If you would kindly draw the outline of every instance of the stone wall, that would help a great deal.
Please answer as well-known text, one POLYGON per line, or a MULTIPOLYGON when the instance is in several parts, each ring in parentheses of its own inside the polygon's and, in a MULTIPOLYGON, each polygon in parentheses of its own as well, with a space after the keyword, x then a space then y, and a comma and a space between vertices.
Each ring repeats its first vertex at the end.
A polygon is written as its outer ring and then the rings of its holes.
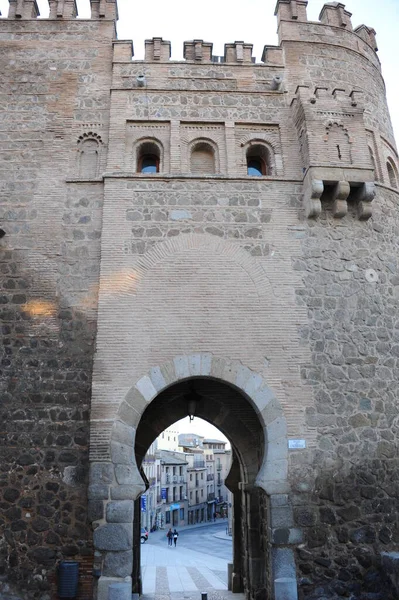
MULTIPOLYGON (((113 41, 115 6, 112 2, 92 2, 93 20, 75 21, 72 2, 53 2, 50 20, 19 18, 15 11, 35 6, 27 1, 12 5, 11 18, 0 21, 2 57, 1 224, 7 234, 1 242, 3 363, 1 510, 0 573, 27 590, 27 597, 44 599, 52 594, 57 560, 76 557, 82 564, 81 599, 90 597, 93 546, 89 520, 95 523, 98 555, 96 565, 104 577, 119 576, 122 558, 103 536, 103 526, 124 531, 125 575, 132 557, 132 500, 145 486, 133 468, 134 429, 157 392, 160 374, 174 383, 193 375, 212 376, 242 389, 243 398, 251 398, 262 380, 273 390, 265 401, 269 420, 284 428, 284 448, 265 430, 267 483, 279 482, 273 491, 258 479, 257 484, 275 497, 247 504, 238 534, 249 523, 252 547, 270 551, 272 576, 258 573, 262 586, 272 590, 274 577, 288 560, 290 577, 296 572, 293 558, 295 553, 300 596, 307 599, 351 595, 357 598, 389 598, 391 591, 379 568, 380 551, 394 551, 398 543, 398 413, 397 396, 399 329, 396 314, 399 288, 395 181, 387 170, 387 161, 397 169, 398 162, 372 30, 364 25, 353 33, 349 14, 336 2, 325 7, 320 23, 306 22, 306 1, 278 0, 280 47, 265 47, 262 65, 251 63, 251 44, 227 44, 223 62, 212 62, 212 46, 200 40, 185 43, 186 62, 170 63, 170 44, 159 38, 146 41, 146 61, 132 62, 132 43, 113 41), (246 175, 246 151, 253 142, 266 148, 270 161, 268 176, 256 179, 246 175), (156 139, 160 153, 160 172, 150 176, 136 172, 141 143, 156 139), (205 140, 215 155, 214 173, 190 173, 191 151, 197 140, 205 140), (321 188, 312 187, 312 200, 319 201, 318 218, 308 219, 304 209, 304 176, 321 165, 325 170, 321 188), (92 502, 87 503, 89 420, 91 424, 92 502), (345 136, 346 150, 329 160, 334 134, 345 136), (360 185, 368 183, 368 211, 358 211, 360 185), (337 210, 335 203, 342 181, 348 185, 344 210, 337 210), (115 524, 112 501, 129 500, 115 524), (306 449, 287 450, 287 438, 306 441, 306 449), (256 539, 254 523, 262 513, 261 541, 256 539), (120 478, 135 484, 119 490, 120 478), (111 459, 121 467, 115 476, 111 459)), ((252 495, 243 475, 235 487, 252 495)), ((215 422, 235 421, 220 409, 215 422)), ((235 546, 243 549, 244 533, 235 546)))
MULTIPOLYGON (((88 175, 79 170, 82 143, 102 136, 101 146, 105 149, 109 107, 111 41, 114 31, 114 22, 41 21, 1 19, 0 23, 1 37, 1 147, 0 220, 6 235, 1 242, 1 312, 3 355, 1 367, 1 500, 0 574, 32 597, 48 599, 54 590, 56 564, 62 559, 77 559, 81 564, 80 598, 90 598, 92 585, 92 536, 87 514, 88 445, 92 363, 96 325, 102 197, 102 182, 93 171, 88 175), (66 177, 79 179, 77 183, 67 183, 66 177)), ((105 160, 105 155, 94 154, 95 161, 105 160)))

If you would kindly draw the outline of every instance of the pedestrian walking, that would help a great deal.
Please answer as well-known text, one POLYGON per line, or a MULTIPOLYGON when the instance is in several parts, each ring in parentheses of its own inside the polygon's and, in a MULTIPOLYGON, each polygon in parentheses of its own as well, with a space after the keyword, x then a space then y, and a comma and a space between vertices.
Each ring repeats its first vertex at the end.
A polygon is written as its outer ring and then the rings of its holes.
POLYGON ((173 542, 172 543, 173 537, 173 533, 171 528, 170 527, 166 535, 168 540, 168 546, 172 546, 173 542))
POLYGON ((176 529, 176 527, 173 532, 173 536, 174 546, 176 547, 178 535, 179 535, 176 529))

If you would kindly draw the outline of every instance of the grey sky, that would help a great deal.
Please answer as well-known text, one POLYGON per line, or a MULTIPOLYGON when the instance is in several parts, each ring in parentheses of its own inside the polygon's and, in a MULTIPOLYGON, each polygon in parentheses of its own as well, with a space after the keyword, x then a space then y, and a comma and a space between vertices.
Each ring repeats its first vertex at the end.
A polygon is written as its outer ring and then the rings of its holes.
MULTIPOLYGON (((214 54, 223 55, 224 43, 240 40, 254 44, 254 55, 259 61, 264 45, 277 44, 276 25, 274 11, 276 0, 218 0, 202 0, 199 4, 189 3, 185 0, 154 0, 150 3, 136 0, 118 0, 119 12, 118 35, 119 39, 132 39, 134 44, 135 59, 143 59, 145 39, 160 36, 172 42, 172 60, 182 59, 183 41, 194 39, 203 39, 214 44, 214 54)), ((399 137, 399 83, 397 63, 399 59, 399 0, 348 0, 345 7, 353 14, 352 21, 354 26, 365 24, 376 29, 379 49, 378 55, 383 66, 383 74, 386 82, 389 107, 397 141, 399 137)), ((325 0, 308 0, 308 18, 316 21, 325 0)), ((77 0, 79 13, 82 18, 89 16, 89 0, 77 0)), ((48 7, 47 0, 37 0, 43 17, 48 16, 48 7)), ((3 16, 8 14, 8 0, 0 0, 0 9, 3 16)))

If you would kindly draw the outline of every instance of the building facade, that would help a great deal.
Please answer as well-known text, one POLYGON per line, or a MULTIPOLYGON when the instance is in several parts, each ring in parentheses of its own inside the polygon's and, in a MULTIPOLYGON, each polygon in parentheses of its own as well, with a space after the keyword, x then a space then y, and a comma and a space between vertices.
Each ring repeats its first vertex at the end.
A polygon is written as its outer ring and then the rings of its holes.
MULTIPOLYGON (((187 414, 211 421, 233 444, 233 463, 225 482, 233 497, 233 561, 229 586, 251 598, 329 598, 378 594, 386 600, 397 597, 384 564, 395 556, 399 541, 398 375, 399 369, 398 156, 389 116, 374 29, 366 24, 353 28, 350 12, 339 2, 326 3, 317 22, 307 21, 306 0, 277 0, 278 46, 266 45, 260 62, 253 62, 251 43, 226 43, 223 57, 213 56, 211 43, 195 40, 184 43, 184 61, 170 62, 170 43, 158 37, 146 42, 145 61, 132 61, 132 42, 115 39, 116 0, 91 0, 92 18, 77 20, 74 0, 50 0, 50 18, 39 20, 36 0, 10 0, 9 17, 0 19, 1 160, 0 164, 1 242, 2 402, 0 578, 32 598, 48 600, 54 595, 56 566, 61 559, 80 561, 80 600, 106 600, 110 582, 131 581, 133 592, 140 592, 140 505, 148 484, 140 469, 147 450, 161 432, 187 414)), ((207 468, 204 463, 204 504, 207 497, 207 468)), ((186 472, 196 475, 194 457, 186 472)))

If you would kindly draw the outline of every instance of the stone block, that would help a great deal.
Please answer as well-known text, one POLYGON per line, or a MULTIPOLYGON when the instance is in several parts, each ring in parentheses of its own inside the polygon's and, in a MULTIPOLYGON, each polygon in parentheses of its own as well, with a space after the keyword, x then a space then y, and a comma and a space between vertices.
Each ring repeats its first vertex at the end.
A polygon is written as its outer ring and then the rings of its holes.
POLYGON ((123 552, 106 552, 104 559, 104 564, 103 575, 110 577, 125 577, 131 575, 133 566, 133 552, 130 550, 123 552))
POLYGON ((121 577, 111 577, 101 576, 98 582, 97 596, 97 600, 109 600, 109 589, 112 584, 119 583, 128 583, 130 587, 130 594, 132 586, 131 577, 119 578, 121 577))
POLYGON ((92 522, 102 520, 104 516, 104 504, 103 500, 89 500, 88 505, 88 510, 87 517, 89 522, 92 522))
POLYGON ((270 511, 271 523, 271 528, 283 528, 281 527, 290 528, 293 524, 293 517, 292 508, 289 506, 281 506, 277 507, 271 507, 270 511))
POLYGON ((270 496, 270 505, 272 508, 277 507, 287 506, 288 504, 288 494, 275 494, 270 496))
POLYGON ((287 446, 287 428, 286 421, 285 417, 278 417, 271 422, 269 422, 266 428, 266 437, 269 443, 269 444, 277 440, 281 440, 281 438, 286 438, 286 448, 287 446))
POLYGON ((170 384, 175 382, 176 380, 176 375, 175 366, 173 361, 168 361, 161 366, 161 373, 166 383, 166 385, 170 385, 170 384))
POLYGON ((130 550, 132 548, 133 530, 133 524, 126 524, 112 523, 101 526, 94 530, 93 537, 94 546, 96 550, 114 551, 114 552, 130 550))
POLYGON ((124 422, 133 427, 137 426, 140 420, 140 416, 136 409, 129 404, 129 403, 125 401, 121 403, 118 412, 118 416, 120 420, 124 422))
POLYGON ((117 501, 109 502, 106 507, 106 519, 108 523, 129 523, 133 521, 133 501, 129 500, 122 501, 117 501))
POLYGON ((211 374, 212 360, 212 354, 210 353, 202 353, 201 356, 201 375, 204 376, 208 376, 211 374))
POLYGON ((119 583, 112 583, 109 587, 108 596, 108 600, 131 600, 131 584, 128 582, 123 582, 119 583))
POLYGON ((127 465, 131 465, 134 460, 135 460, 134 455, 134 449, 132 446, 124 444, 115 441, 111 441, 111 454, 112 460, 114 464, 122 465, 123 464, 127 465))
POLYGON ((193 354, 188 356, 188 362, 190 374, 192 376, 197 376, 201 374, 201 354, 197 353, 198 354, 193 354))
POLYGON ((276 460, 287 459, 288 457, 288 446, 286 437, 282 437, 269 441, 267 448, 267 458, 268 462, 272 462, 276 460))
POLYGON ((123 500, 127 499, 132 500, 136 500, 139 495, 145 490, 145 485, 143 480, 140 485, 122 485, 114 486, 110 488, 110 495, 112 500, 123 500))
POLYGON ((269 403, 269 402, 275 398, 273 391, 266 385, 264 385, 253 394, 253 399, 259 412, 263 411, 269 403))
POLYGON ((244 389, 246 383, 253 373, 252 372, 252 371, 245 366, 241 364, 239 364, 237 368, 236 377, 234 382, 237 387, 242 390, 244 389))
POLYGON ((278 418, 282 418, 283 412, 279 402, 274 396, 270 400, 262 411, 261 416, 266 426, 273 421, 278 418))
POLYGON ((175 370, 176 378, 179 380, 188 378, 190 375, 190 373, 188 361, 188 357, 183 355, 175 358, 174 361, 175 370))
POLYGON ((154 399, 157 394, 157 391, 152 382, 150 378, 146 375, 139 380, 136 384, 136 388, 142 395, 147 402, 149 402, 154 399))
POLYGON ((135 439, 135 429, 132 427, 118 420, 114 424, 112 433, 112 437, 113 441, 115 441, 125 445, 134 447, 135 439))
POLYGON ((150 371, 150 378, 153 385, 157 392, 159 392, 164 389, 167 385, 167 384, 161 370, 159 366, 155 367, 153 367, 150 371))
POLYGON ((298 598, 297 583, 295 578, 279 578, 274 581, 274 596, 275 600, 297 600, 298 598))
POLYGON ((117 482, 122 485, 145 485, 135 463, 134 465, 121 464, 123 465, 116 465, 115 470, 115 474, 117 482))
POLYGON ((259 374, 251 372, 250 376, 249 377, 246 381, 243 387, 244 392, 252 399, 255 393, 260 387, 262 384, 263 380, 261 376, 259 374))
POLYGON ((109 493, 109 486, 105 484, 92 484, 88 486, 88 498, 91 500, 101 500, 108 499, 109 493))
POLYGON ((90 472, 89 479, 91 484, 103 484, 101 483, 109 484, 113 483, 114 479, 114 467, 112 463, 100 462, 93 462, 90 466, 90 472))
POLYGON ((211 372, 211 376, 215 378, 216 379, 223 380, 223 375, 226 364, 225 360, 219 357, 217 357, 213 356, 212 361, 211 372))

